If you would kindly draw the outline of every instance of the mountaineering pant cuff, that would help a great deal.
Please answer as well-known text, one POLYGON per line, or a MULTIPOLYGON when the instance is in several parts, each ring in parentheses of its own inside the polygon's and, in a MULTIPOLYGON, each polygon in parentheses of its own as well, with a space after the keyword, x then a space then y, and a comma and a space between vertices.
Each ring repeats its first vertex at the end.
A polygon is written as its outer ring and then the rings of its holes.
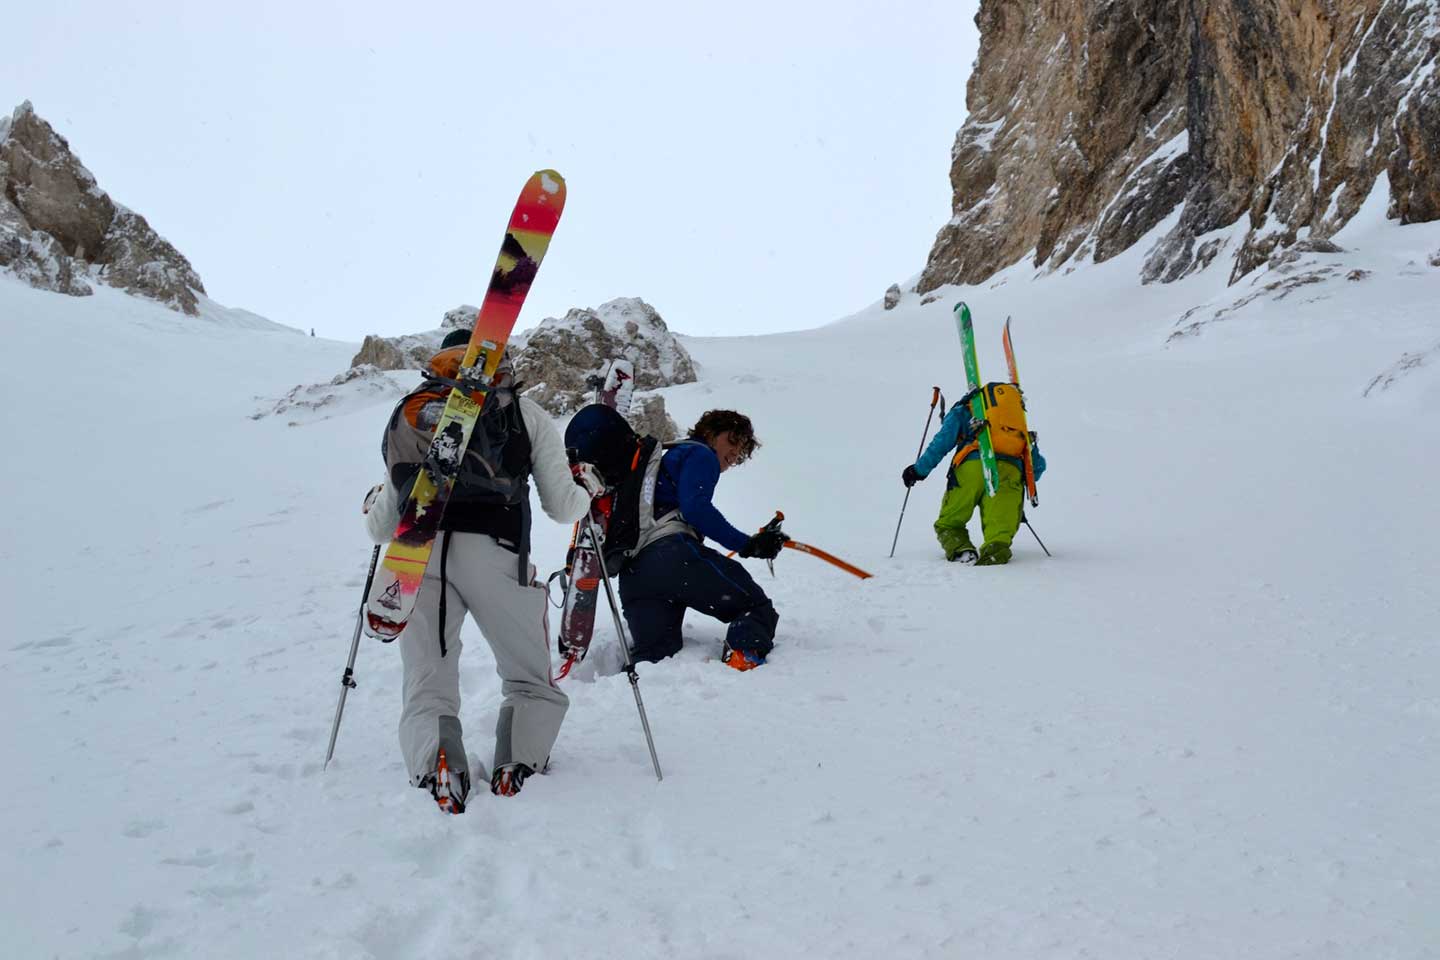
POLYGON ((444 653, 439 632, 439 607, 442 591, 438 562, 441 551, 433 552, 415 610, 399 639, 405 676, 399 739, 411 777, 429 774, 435 761, 440 717, 460 715, 458 663, 462 652, 461 627, 467 612, 474 617, 493 653, 503 698, 497 722, 496 765, 517 761, 539 769, 550 754, 569 705, 568 697, 552 681, 545 591, 532 580, 524 587, 516 581, 515 554, 504 549, 489 535, 451 532, 443 591, 446 605, 444 653))

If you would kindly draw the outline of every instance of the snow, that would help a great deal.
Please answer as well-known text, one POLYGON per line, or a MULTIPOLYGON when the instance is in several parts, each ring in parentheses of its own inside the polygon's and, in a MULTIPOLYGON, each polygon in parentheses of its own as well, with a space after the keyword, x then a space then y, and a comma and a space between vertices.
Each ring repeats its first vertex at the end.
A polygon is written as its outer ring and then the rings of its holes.
MULTIPOLYGON (((395 648, 363 640, 333 764, 320 770, 369 553, 357 508, 381 472, 377 445, 390 400, 349 403, 325 420, 250 419, 258 405, 345 368, 356 345, 186 317, 102 286, 88 299, 47 294, 0 276, 8 357, 0 406, 13 450, 3 479, 6 640, 0 643, 0 696, 10 707, 0 748, 10 829, 0 850, 7 957, 156 957, 1429 957, 1440 942, 1440 767, 1440 654, 1434 645, 1440 512, 1427 508, 1440 458, 1433 442, 1440 364, 1418 364, 1377 403, 1360 393, 1399 358, 1436 344, 1440 272, 1411 253, 1440 249, 1440 223, 1402 227, 1361 213, 1341 241, 1370 280, 1325 279, 1282 299, 1260 296, 1197 335, 1166 344, 1177 320, 1195 304, 1241 298, 1216 268, 1174 284, 1136 284, 1144 244, 1106 263, 1036 280, 1027 265, 927 305, 874 306, 821 329, 760 338, 686 338, 704 379, 663 391, 678 423, 722 405, 750 413, 764 445, 752 462, 723 476, 717 502, 739 526, 757 526, 781 508, 790 533, 874 572, 864 583, 798 553, 752 567, 781 611, 779 647, 767 666, 742 676, 714 663, 723 627, 692 615, 682 655, 639 672, 665 780, 655 782, 607 614, 600 614, 596 654, 565 683, 574 700, 548 776, 533 778, 514 801, 479 797, 464 817, 446 818, 405 782, 395 738, 401 672, 395 648), (1056 556, 1047 560, 1023 529, 1008 568, 945 565, 929 531, 943 489, 935 478, 911 492, 895 559, 886 558, 934 383, 953 401, 964 389, 950 306, 963 297, 975 313, 982 372, 1001 373, 1000 324, 1010 314, 1031 416, 1050 465, 1030 520, 1056 556)), ((468 623, 462 679, 470 747, 485 760, 500 696, 487 649, 468 623)), ((559 566, 569 531, 540 519, 534 542, 542 572, 559 566)))
POLYGON ((1142 162, 1134 167, 1095 220, 1091 233, 1092 238, 1105 223, 1110 211, 1117 203, 1128 200, 1136 190, 1149 183, 1153 178, 1163 172, 1168 164, 1178 157, 1185 155, 1189 149, 1189 139, 1188 130, 1183 130, 1159 146, 1142 162))
POLYGON ((966 125, 962 137, 965 149, 974 149, 989 152, 993 147, 994 139, 1005 123, 1004 118, 986 122, 969 121, 966 125))
POLYGON ((1382 170, 1378 175, 1366 199, 1341 229, 1333 235, 1332 239, 1339 244, 1361 242, 1369 237, 1373 237, 1377 230, 1386 226, 1391 193, 1388 171, 1382 170))

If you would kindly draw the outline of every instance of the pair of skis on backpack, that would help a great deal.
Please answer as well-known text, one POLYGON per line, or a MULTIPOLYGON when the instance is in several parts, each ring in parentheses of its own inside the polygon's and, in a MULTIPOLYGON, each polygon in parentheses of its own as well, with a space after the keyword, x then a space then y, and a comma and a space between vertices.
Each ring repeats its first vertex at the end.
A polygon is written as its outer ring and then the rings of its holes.
MULTIPOLYGON (((593 635, 600 583, 604 572, 601 562, 601 552, 614 505, 614 492, 608 492, 594 499, 588 523, 579 522, 575 524, 563 574, 564 594, 557 646, 563 661, 555 679, 563 679, 588 653, 593 635)), ((633 366, 629 360, 615 359, 590 383, 596 391, 595 402, 612 408, 623 417, 629 414, 633 392, 633 366)))
POLYGON ((973 419, 986 424, 980 431, 978 441, 987 494, 993 497, 998 489, 998 470, 995 447, 995 426, 990 423, 991 410, 1013 402, 1018 408, 1018 426, 1011 431, 1018 434, 1016 453, 1022 461, 1026 494, 1032 507, 1038 505, 1030 432, 1025 417, 1023 396, 1010 331, 1010 318, 1006 319, 1002 339, 1011 384, 1016 394, 1014 400, 999 396, 999 392, 1006 389, 1006 384, 983 384, 979 375, 972 318, 967 304, 959 301, 954 308, 957 327, 961 341, 967 384, 967 395, 959 402, 968 403, 973 419))

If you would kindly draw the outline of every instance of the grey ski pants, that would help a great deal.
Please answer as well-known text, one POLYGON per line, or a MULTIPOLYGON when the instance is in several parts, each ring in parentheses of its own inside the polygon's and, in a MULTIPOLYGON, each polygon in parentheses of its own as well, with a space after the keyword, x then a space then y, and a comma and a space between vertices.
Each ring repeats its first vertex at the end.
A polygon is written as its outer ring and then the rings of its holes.
POLYGON ((534 582, 534 566, 530 566, 530 587, 517 583, 517 557, 486 534, 446 532, 442 536, 450 541, 445 562, 445 605, 443 654, 440 629, 442 539, 436 542, 413 615, 399 638, 404 672, 403 708, 399 725, 400 744, 412 783, 434 770, 443 717, 458 717, 460 705, 458 660, 463 650, 459 635, 466 612, 473 616, 494 654, 503 697, 496 726, 495 768, 517 761, 539 771, 549 756, 570 700, 552 681, 546 591, 534 582))

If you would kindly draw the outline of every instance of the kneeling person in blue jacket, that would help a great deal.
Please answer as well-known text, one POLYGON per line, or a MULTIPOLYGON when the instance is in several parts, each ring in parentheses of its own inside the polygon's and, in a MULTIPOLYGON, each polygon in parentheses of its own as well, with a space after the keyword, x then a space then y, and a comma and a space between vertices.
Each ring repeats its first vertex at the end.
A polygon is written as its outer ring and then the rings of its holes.
POLYGON ((686 609, 696 610, 729 624, 722 658, 726 664, 744 671, 762 663, 773 647, 778 616, 769 598, 740 563, 703 544, 706 537, 744 557, 775 558, 788 537, 775 529, 748 536, 729 523, 711 501, 721 473, 746 461, 759 446, 749 418, 734 411, 713 409, 702 415, 684 440, 671 447, 661 459, 654 496, 655 527, 648 543, 643 543, 618 578, 624 615, 632 635, 634 660, 655 662, 678 653, 683 645, 681 629, 686 609))

